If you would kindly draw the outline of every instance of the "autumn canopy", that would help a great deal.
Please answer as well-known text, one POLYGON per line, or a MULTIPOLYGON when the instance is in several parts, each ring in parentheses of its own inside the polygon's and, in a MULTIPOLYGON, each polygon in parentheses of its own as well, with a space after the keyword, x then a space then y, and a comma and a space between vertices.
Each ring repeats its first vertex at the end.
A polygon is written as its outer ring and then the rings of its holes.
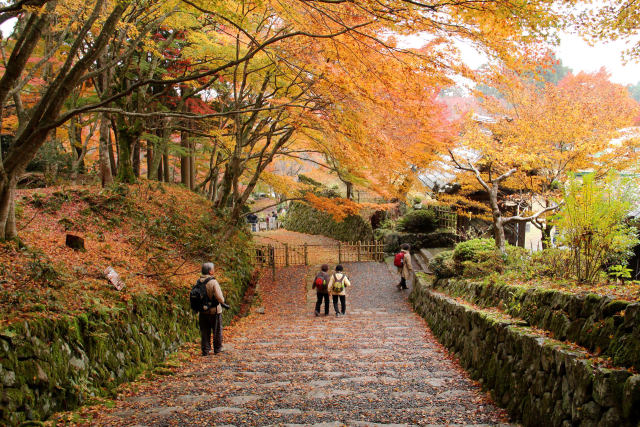
MULTIPOLYGON (((555 30, 580 19, 612 22, 609 15, 573 16, 566 11, 576 2, 539 1, 429 2, 402 0, 315 1, 99 0, 92 1, 16 0, 1 3, 0 21, 12 30, 2 41, 3 63, 0 81, 0 116, 2 120, 2 144, 0 168, 0 239, 16 237, 14 191, 33 160, 43 156, 46 170, 54 153, 68 152, 73 182, 93 167, 103 184, 136 182, 143 173, 151 180, 181 182, 188 188, 206 195, 233 222, 240 218, 252 192, 264 182, 285 198, 319 201, 305 195, 309 187, 277 169, 291 162, 314 164, 346 186, 349 199, 355 186, 370 190, 388 200, 404 196, 420 172, 447 153, 459 135, 461 122, 452 120, 449 111, 438 95, 458 77, 480 80, 476 72, 466 67, 456 44, 463 41, 484 53, 492 65, 515 75, 531 71, 546 54, 555 30), (408 40, 418 37, 422 41, 415 49, 408 40)), ((580 82, 568 81, 544 94, 543 100, 524 101, 530 117, 580 82)), ((548 124, 519 121, 509 124, 507 144, 535 134, 548 124)), ((538 134, 536 147, 542 150, 562 136, 538 134)), ((514 79, 500 82, 518 89, 523 97, 538 95, 514 79)), ((546 112, 548 119, 571 106, 560 103, 546 112)), ((563 162, 560 154, 545 161, 555 164, 563 162)), ((500 114, 500 105, 487 107, 500 114)), ((599 133, 600 142, 611 129, 599 133)), ((534 185, 544 188, 544 179, 534 185)))

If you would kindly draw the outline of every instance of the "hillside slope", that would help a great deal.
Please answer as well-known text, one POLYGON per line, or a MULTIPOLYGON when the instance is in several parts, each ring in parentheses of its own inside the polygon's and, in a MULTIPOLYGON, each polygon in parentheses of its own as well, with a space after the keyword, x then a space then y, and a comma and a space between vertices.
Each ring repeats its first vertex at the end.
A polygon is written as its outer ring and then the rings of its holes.
POLYGON ((62 314, 80 313, 93 306, 114 306, 129 299, 136 293, 158 294, 169 288, 187 290, 198 276, 200 263, 205 260, 213 260, 217 267, 217 275, 225 288, 232 277, 225 271, 232 269, 231 275, 239 274, 238 269, 248 269, 247 236, 241 233, 222 243, 215 238, 221 226, 212 213, 207 200, 179 186, 144 182, 137 185, 120 186, 106 191, 96 187, 71 187, 23 190, 18 193, 18 224, 21 242, 0 243, 0 322, 4 325, 36 316, 56 317, 62 314), (104 270, 111 265, 127 285, 120 293, 105 279, 104 270), (76 251, 64 245, 67 233, 84 237, 86 251, 76 251))
POLYGON ((217 264, 216 273, 231 309, 224 312, 225 325, 239 312, 242 299, 252 277, 249 236, 241 230, 223 241, 217 234, 228 229, 215 217, 208 201, 181 187, 142 181, 139 185, 121 186, 106 190, 92 187, 71 187, 20 191, 17 214, 21 241, 0 244, 0 424, 17 425, 24 421, 45 419, 56 411, 75 408, 94 396, 111 394, 120 383, 134 379, 143 370, 162 361, 182 344, 197 338, 196 319, 188 306, 188 291, 199 275, 201 261, 210 260, 217 264), (103 271, 109 266, 116 270, 127 286, 119 292, 107 279, 103 271), (68 232, 84 238, 85 250, 75 250, 64 245, 68 232))

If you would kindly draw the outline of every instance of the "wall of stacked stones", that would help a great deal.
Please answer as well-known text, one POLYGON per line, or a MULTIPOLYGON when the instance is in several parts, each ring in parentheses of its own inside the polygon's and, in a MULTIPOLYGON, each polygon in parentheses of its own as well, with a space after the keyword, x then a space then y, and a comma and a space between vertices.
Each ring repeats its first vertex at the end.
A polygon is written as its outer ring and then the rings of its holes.
POLYGON ((577 295, 558 290, 530 287, 524 287, 505 284, 486 283, 455 279, 443 279, 434 285, 445 288, 450 295, 463 297, 470 302, 485 307, 501 307, 510 315, 524 319, 530 324, 553 333, 553 337, 561 341, 568 340, 586 348, 597 354, 610 357, 614 365, 624 367, 633 367, 640 371, 640 304, 614 299, 610 297, 595 294, 577 295))
MULTIPOLYGON (((410 299, 416 311, 424 317, 440 342, 456 354, 462 366, 491 393, 496 403, 506 408, 514 419, 528 426, 568 426, 572 425, 597 426, 637 426, 640 419, 640 377, 625 367, 616 367, 601 362, 585 349, 552 338, 551 334, 529 326, 528 321, 511 318, 494 309, 484 309, 447 295, 447 284, 437 289, 424 279, 417 278, 410 299)), ((587 303, 577 296, 574 305, 582 310, 587 303)), ((540 295, 529 299, 546 300, 549 296, 540 295)), ((637 329, 629 327, 628 335, 637 334, 637 329)), ((452 285, 453 291, 460 291, 461 284, 452 285)), ((591 317, 587 312, 579 311, 587 319, 591 317)), ((618 309, 610 317, 620 315, 618 309)), ((621 319, 613 321, 620 326, 621 319)))
MULTIPOLYGON (((56 411, 73 409, 95 396, 110 395, 120 383, 133 380, 138 374, 162 361, 184 343, 195 340, 198 335, 196 316, 189 310, 188 295, 183 291, 156 296, 148 295, 136 295, 123 307, 115 309, 93 309, 84 314, 53 319, 47 318, 35 319, 15 324, 0 332, 0 424, 16 425, 26 420, 43 420, 56 411)), ((249 277, 237 277, 226 288, 226 300, 233 308, 224 313, 224 323, 228 324, 237 312, 249 281, 249 277)))

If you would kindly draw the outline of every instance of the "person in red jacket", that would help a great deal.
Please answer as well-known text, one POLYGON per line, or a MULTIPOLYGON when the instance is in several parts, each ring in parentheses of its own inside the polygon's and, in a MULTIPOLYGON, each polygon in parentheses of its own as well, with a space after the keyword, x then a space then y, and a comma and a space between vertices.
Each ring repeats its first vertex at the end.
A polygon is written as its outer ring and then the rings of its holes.
POLYGON ((316 289, 317 295, 317 300, 315 308, 315 316, 319 316, 323 300, 326 306, 324 310, 325 316, 329 314, 329 298, 328 287, 329 279, 328 271, 329 267, 326 263, 321 266, 321 271, 318 272, 315 277, 312 285, 312 289, 316 289))

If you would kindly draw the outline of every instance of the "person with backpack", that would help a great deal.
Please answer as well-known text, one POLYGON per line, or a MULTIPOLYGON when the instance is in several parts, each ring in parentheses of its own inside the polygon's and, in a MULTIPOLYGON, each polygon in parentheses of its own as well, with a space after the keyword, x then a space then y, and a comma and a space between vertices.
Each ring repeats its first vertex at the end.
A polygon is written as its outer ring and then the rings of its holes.
POLYGON ((347 276, 344 274, 342 265, 337 265, 329 281, 328 288, 329 292, 332 296, 334 309, 335 311, 336 317, 346 314, 346 287, 351 285, 347 276), (338 310, 338 298, 341 303, 341 311, 338 310))
POLYGON ((201 349, 203 357, 209 355, 211 348, 211 336, 213 332, 213 346, 214 354, 219 354, 222 350, 222 307, 228 308, 225 302, 220 285, 213 275, 215 267, 213 263, 209 262, 202 263, 201 271, 202 275, 197 281, 190 294, 190 303, 193 310, 199 313, 198 323, 201 336, 201 349))
POLYGON ((312 289, 316 289, 317 295, 317 300, 315 308, 315 316, 319 316, 323 300, 325 304, 325 316, 329 314, 329 299, 328 286, 329 280, 328 270, 329 268, 327 264, 323 264, 321 267, 321 271, 318 272, 315 277, 312 285, 312 289))
POLYGON ((408 289, 407 285, 407 281, 410 277, 410 275, 413 270, 410 252, 410 245, 406 243, 401 245, 401 251, 395 255, 394 260, 394 264, 398 269, 398 271, 401 277, 400 283, 395 286, 400 290, 408 289))

